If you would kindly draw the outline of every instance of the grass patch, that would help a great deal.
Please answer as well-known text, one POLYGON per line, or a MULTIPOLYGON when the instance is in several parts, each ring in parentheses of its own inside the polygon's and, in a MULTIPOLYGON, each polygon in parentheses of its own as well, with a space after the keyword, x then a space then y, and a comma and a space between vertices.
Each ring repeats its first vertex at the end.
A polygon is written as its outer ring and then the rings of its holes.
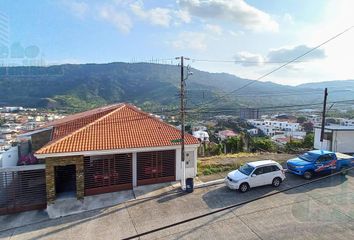
POLYGON ((282 163, 295 156, 284 154, 280 154, 270 153, 266 154, 252 153, 239 153, 235 154, 227 154, 209 157, 203 157, 198 159, 197 166, 198 170, 197 171, 198 176, 204 176, 211 175, 223 172, 231 171, 237 169, 242 165, 247 162, 262 160, 271 159, 277 162, 282 163))
POLYGON ((201 164, 200 160, 198 163, 198 176, 204 175, 205 176, 227 171, 235 170, 235 169, 239 168, 240 164, 236 163, 228 164, 201 164))
POLYGON ((248 157, 256 156, 260 155, 258 153, 254 153, 240 152, 241 153, 227 154, 223 154, 214 156, 206 157, 202 157, 199 159, 204 160, 210 160, 224 158, 231 158, 248 157))

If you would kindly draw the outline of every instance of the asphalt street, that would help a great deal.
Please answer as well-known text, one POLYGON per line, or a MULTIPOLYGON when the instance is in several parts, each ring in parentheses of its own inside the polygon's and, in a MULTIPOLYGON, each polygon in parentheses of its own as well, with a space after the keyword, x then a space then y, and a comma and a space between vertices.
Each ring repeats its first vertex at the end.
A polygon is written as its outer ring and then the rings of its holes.
MULTIPOLYGON (((139 239, 354 239, 354 172, 346 176, 338 175, 307 185, 271 196, 231 209, 143 236, 139 239)), ((174 193, 156 197, 127 202, 110 208, 92 211, 33 224, 0 232, 0 239, 112 239, 122 239, 203 214, 265 195, 297 185, 306 181, 297 176, 287 174, 287 178, 280 187, 276 189, 270 186, 256 188, 244 194, 227 189, 223 184, 197 189, 192 194, 174 193)))

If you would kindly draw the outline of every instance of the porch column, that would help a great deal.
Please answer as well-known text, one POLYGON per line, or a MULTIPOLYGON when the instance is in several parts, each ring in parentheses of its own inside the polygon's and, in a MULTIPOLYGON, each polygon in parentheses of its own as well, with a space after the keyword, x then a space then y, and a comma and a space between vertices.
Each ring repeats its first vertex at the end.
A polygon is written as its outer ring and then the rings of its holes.
POLYGON ((176 173, 176 181, 177 181, 181 180, 182 170, 181 154, 181 148, 177 148, 176 151, 176 171, 175 169, 176 173))
POLYGON ((76 163, 76 194, 77 199, 83 199, 84 197, 84 161, 82 156, 81 156, 77 158, 76 163))
POLYGON ((53 166, 50 164, 46 164, 45 172, 46 178, 46 188, 47 202, 48 204, 52 203, 55 199, 56 194, 55 185, 55 177, 54 166, 53 166))
POLYGON ((135 152, 133 153, 132 154, 132 169, 133 173, 132 171, 133 181, 133 187, 136 187, 137 185, 137 153, 135 152))

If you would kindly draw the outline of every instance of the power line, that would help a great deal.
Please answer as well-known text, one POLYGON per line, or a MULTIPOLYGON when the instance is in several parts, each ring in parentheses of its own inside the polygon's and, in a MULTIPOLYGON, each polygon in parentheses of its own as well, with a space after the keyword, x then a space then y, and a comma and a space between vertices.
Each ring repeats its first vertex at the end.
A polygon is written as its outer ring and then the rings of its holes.
POLYGON ((274 69, 253 80, 234 90, 228 93, 206 103, 205 103, 195 106, 200 108, 204 105, 210 104, 231 94, 241 90, 251 85, 268 76, 290 64, 307 55, 312 52, 331 41, 337 38, 352 29, 354 26, 352 26, 348 28, 332 37, 318 45, 309 50, 302 54, 274 69))
MULTIPOLYGON (((276 110, 290 108, 297 108, 311 106, 322 105, 323 103, 324 102, 321 102, 317 103, 300 104, 290 105, 285 105, 271 106, 259 108, 262 113, 265 110, 272 110, 272 109, 276 110)), ((186 112, 189 114, 208 113, 227 112, 234 112, 243 109, 248 108, 246 107, 240 107, 238 108, 219 108, 218 110, 210 109, 204 109, 206 110, 196 112, 192 109, 186 109, 186 112)), ((328 102, 328 104, 337 104, 354 102, 354 99, 349 99, 351 100, 344 100, 328 102)), ((170 112, 175 113, 177 113, 178 110, 167 110, 163 111, 166 113, 170 112)))
MULTIPOLYGON (((290 60, 286 61, 265 61, 261 62, 257 61, 252 61, 234 60, 230 60, 212 59, 191 59, 192 62, 204 62, 221 63, 238 63, 243 64, 241 63, 252 64, 273 64, 286 63, 290 60)), ((309 62, 311 61, 293 61, 296 63, 300 63, 309 62)))

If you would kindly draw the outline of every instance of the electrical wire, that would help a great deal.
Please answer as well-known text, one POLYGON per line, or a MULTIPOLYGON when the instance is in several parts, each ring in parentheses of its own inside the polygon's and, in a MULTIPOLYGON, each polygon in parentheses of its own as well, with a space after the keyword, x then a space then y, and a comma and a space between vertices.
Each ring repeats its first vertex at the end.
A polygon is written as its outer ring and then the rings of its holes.
MULTIPOLYGON (((237 92, 249 86, 258 82, 262 79, 285 67, 290 64, 307 55, 326 44, 331 41, 335 39, 352 29, 354 26, 350 26, 350 27, 330 38, 314 47, 302 54, 283 64, 255 79, 232 91, 228 93, 210 101, 193 107, 197 107, 200 108, 204 105, 207 105, 219 100, 227 96, 237 92)), ((194 110, 197 111, 198 109, 194 110)))
MULTIPOLYGON (((204 62, 221 63, 238 63, 243 64, 241 63, 250 64, 273 64, 286 63, 290 60, 286 61, 266 61, 260 62, 256 61, 252 61, 234 60, 230 60, 212 59, 198 59, 192 58, 191 61, 194 62, 204 62)), ((300 63, 309 62, 311 61, 294 61, 294 63, 300 63)))
MULTIPOLYGON (((296 107, 297 108, 309 106, 323 105, 323 101, 318 103, 301 104, 291 105, 281 105, 275 106, 263 107, 259 110, 262 112, 264 110, 272 110, 272 109, 276 110, 296 107)), ((246 108, 244 107, 240 107, 238 108, 219 108, 218 110, 210 109, 204 109, 206 110, 196 112, 192 109, 186 109, 187 114, 210 113, 224 112, 231 111, 238 111, 246 108)), ((349 100, 345 100, 328 102, 328 104, 338 104, 349 103, 354 102, 354 98, 349 100)), ((179 110, 165 110, 164 113, 175 113, 177 114, 179 110)), ((152 113, 158 114, 162 113, 160 112, 154 112, 152 113)))

